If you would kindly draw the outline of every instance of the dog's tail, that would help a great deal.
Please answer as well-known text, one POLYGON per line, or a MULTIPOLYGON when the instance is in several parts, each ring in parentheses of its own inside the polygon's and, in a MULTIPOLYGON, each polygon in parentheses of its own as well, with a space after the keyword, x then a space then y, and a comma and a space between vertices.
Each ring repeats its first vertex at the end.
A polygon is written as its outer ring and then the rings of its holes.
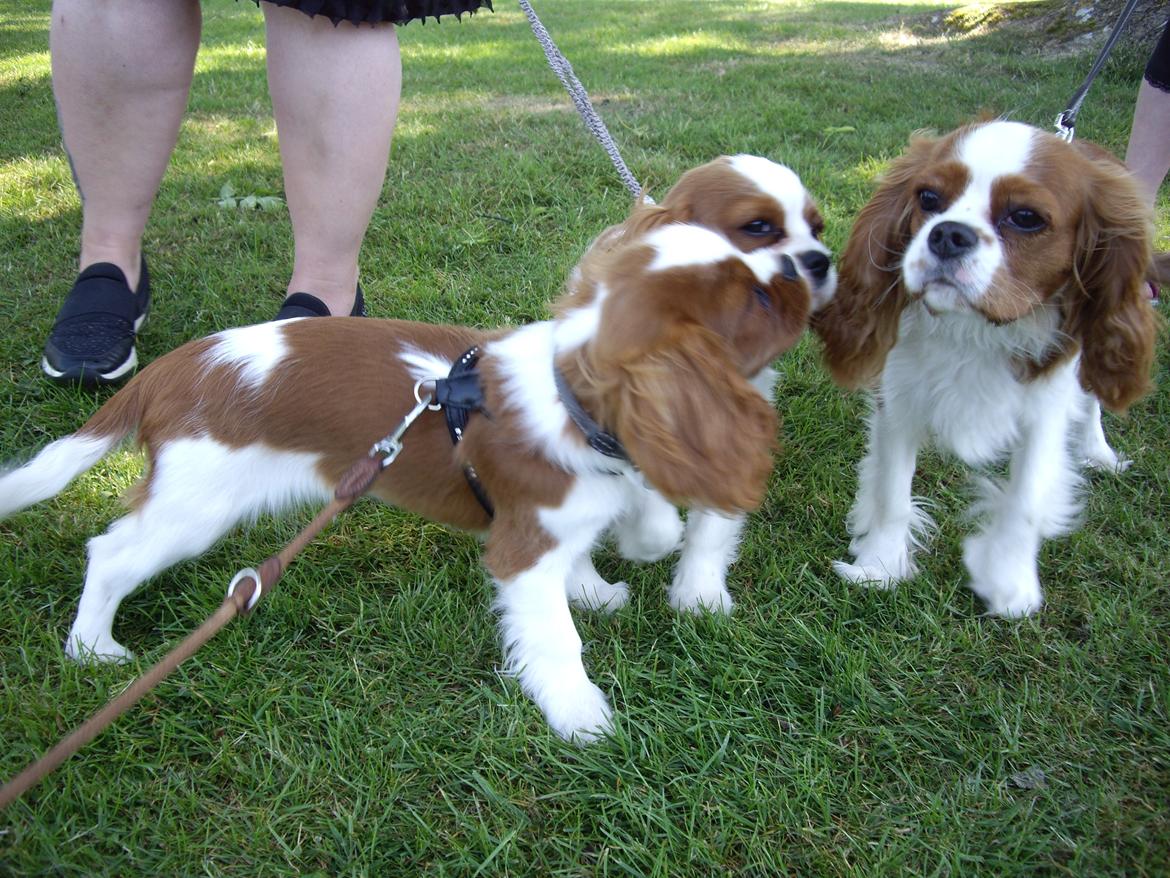
POLYGON ((110 399, 75 433, 50 443, 25 465, 0 474, 0 519, 58 494, 76 477, 90 468, 122 441, 137 427, 141 417, 139 381, 134 380, 110 399))

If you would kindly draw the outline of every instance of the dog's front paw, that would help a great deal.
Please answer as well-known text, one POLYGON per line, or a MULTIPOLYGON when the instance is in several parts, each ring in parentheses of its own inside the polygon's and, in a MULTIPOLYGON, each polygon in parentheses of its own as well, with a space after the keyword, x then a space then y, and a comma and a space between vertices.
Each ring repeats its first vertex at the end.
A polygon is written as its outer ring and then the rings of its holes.
POLYGON ((589 681, 584 685, 548 692, 541 701, 540 706, 550 726, 562 738, 580 746, 587 745, 613 732, 612 710, 606 697, 598 687, 589 681))
POLYGON ((892 576, 884 566, 855 564, 842 561, 832 561, 832 567, 835 573, 848 583, 868 587, 880 589, 892 589, 900 579, 892 576))
POLYGON ((853 539, 849 547, 854 559, 852 563, 837 561, 833 563, 833 569, 847 582, 888 589, 899 582, 912 578, 917 571, 912 552, 911 529, 902 525, 876 529, 853 539))
POLYGON ((1089 468, 1116 474, 1122 473, 1129 469, 1133 461, 1123 454, 1117 453, 1107 445, 1098 448, 1085 450, 1083 459, 1084 465, 1089 468))
POLYGON ((134 660, 134 653, 119 643, 111 637, 101 638, 88 641, 80 636, 71 633, 64 646, 66 656, 79 664, 126 663, 134 660))
POLYGON ((670 605, 677 611, 696 613, 707 612, 730 614, 734 607, 734 602, 721 578, 679 573, 674 580, 668 596, 670 605))
POLYGON ((1043 607, 1043 598, 1040 588, 1011 590, 994 583, 979 582, 972 579, 970 586, 973 591, 985 600, 988 613, 1008 618, 1022 618, 1033 614, 1043 607))
POLYGON ((985 602, 989 613, 1009 618, 1021 618, 1037 611, 1043 606, 1043 596, 1034 557, 1011 551, 986 535, 968 537, 964 543, 964 562, 970 576, 969 587, 985 602))
POLYGON ((611 613, 625 606, 629 599, 629 586, 624 581, 610 583, 599 577, 586 583, 577 583, 569 588, 568 599, 575 606, 583 609, 611 613))

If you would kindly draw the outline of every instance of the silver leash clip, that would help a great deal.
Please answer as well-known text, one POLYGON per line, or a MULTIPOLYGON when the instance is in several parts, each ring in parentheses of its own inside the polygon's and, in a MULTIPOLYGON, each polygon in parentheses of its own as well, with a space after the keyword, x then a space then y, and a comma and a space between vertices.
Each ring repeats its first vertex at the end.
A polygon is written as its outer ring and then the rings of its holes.
POLYGON ((385 469, 392 463, 401 452, 403 448, 402 438, 406 431, 423 412, 429 409, 436 410, 431 404, 433 396, 429 393, 424 396, 419 396, 419 389, 416 384, 416 394, 417 404, 405 417, 394 431, 373 445, 369 453, 370 458, 382 454, 381 468, 385 469))

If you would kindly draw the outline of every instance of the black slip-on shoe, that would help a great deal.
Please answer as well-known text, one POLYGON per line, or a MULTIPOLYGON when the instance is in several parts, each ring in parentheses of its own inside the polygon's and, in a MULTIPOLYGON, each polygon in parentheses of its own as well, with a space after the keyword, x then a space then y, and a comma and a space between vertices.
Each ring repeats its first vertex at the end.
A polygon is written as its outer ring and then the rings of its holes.
POLYGON ((42 369, 51 380, 63 384, 78 384, 88 387, 117 383, 128 377, 138 365, 134 343, 137 333, 148 315, 150 304, 150 285, 146 262, 142 259, 138 292, 131 291, 121 269, 110 263, 94 263, 80 273, 59 311, 44 349, 42 369))
MULTIPOLYGON (((327 306, 317 297, 305 292, 297 292, 289 295, 284 301, 273 321, 304 317, 327 317, 332 315, 327 306)), ((359 284, 356 290, 355 301, 349 316, 362 317, 367 316, 362 290, 359 284)))

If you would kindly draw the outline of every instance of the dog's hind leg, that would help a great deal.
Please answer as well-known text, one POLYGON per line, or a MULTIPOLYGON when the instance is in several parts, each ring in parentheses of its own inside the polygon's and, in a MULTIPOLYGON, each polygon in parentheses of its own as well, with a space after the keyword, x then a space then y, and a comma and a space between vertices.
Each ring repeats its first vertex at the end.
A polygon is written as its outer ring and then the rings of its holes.
POLYGON ((132 513, 116 521, 105 533, 90 540, 87 572, 78 611, 64 648, 71 658, 81 661, 126 661, 132 654, 112 636, 112 623, 119 605, 139 584, 176 563, 204 552, 237 522, 254 519, 262 511, 277 512, 294 502, 328 498, 331 494, 315 472, 311 455, 278 452, 256 446, 233 449, 207 438, 174 440, 159 449, 154 468, 144 488, 144 500, 132 513))

